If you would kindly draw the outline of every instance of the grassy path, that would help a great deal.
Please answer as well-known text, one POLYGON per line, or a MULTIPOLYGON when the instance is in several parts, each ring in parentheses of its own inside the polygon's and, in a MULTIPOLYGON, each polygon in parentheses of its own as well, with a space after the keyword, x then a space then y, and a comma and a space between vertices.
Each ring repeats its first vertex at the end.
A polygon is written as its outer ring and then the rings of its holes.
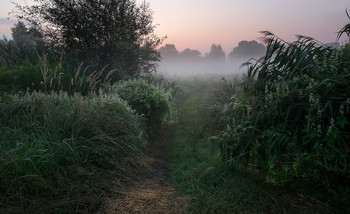
POLYGON ((104 213, 113 214, 128 214, 135 213, 139 214, 143 213, 152 214, 161 214, 165 213, 174 214, 180 214, 185 212, 190 202, 190 198, 186 196, 179 197, 176 189, 170 184, 169 179, 168 159, 165 150, 169 141, 173 134, 173 127, 167 127, 162 130, 160 136, 150 146, 144 159, 140 161, 143 165, 143 168, 137 180, 130 185, 117 189, 115 196, 117 197, 107 199, 104 208, 104 213))
POLYGON ((206 128, 210 121, 208 115, 200 106, 202 98, 204 97, 208 87, 202 87, 195 90, 180 103, 179 122, 175 127, 168 127, 162 130, 157 140, 150 145, 146 157, 142 161, 144 166, 137 180, 130 185, 118 189, 114 197, 107 199, 104 208, 104 213, 126 214, 133 213, 161 214, 165 213, 172 214, 178 214, 182 213, 189 214, 201 213, 206 214, 259 213, 331 213, 327 207, 310 197, 290 192, 281 188, 271 187, 258 180, 250 173, 239 171, 229 167, 222 161, 217 147, 210 144, 207 140, 211 135, 206 128))
POLYGON ((241 174, 237 175, 226 167, 221 161, 216 149, 213 150, 212 145, 207 142, 210 135, 205 129, 205 125, 208 119, 208 115, 200 109, 200 103, 205 91, 200 91, 192 95, 183 102, 178 129, 175 136, 171 142, 170 156, 173 161, 171 165, 172 172, 171 179, 172 183, 185 193, 191 195, 194 199, 191 206, 188 211, 190 213, 226 213, 245 212, 252 213, 268 209, 266 198, 263 192, 256 182, 251 176, 241 174))
POLYGON ((268 186, 259 181, 250 173, 235 170, 222 163, 217 146, 213 146, 208 142, 209 134, 206 127, 209 121, 208 115, 200 107, 202 97, 205 96, 206 88, 204 87, 194 93, 182 102, 178 125, 174 136, 170 142, 168 151, 171 161, 170 165, 171 173, 170 179, 172 184, 181 190, 184 195, 190 195, 193 199, 190 207, 188 208, 187 213, 223 214, 232 213, 330 213, 329 209, 325 207, 317 201, 304 195, 293 193, 279 188, 268 186))

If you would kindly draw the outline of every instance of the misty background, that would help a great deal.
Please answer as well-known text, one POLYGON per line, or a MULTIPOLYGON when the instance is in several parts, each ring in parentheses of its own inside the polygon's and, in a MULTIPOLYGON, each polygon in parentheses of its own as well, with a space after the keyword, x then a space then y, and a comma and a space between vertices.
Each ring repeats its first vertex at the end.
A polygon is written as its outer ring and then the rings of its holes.
MULTIPOLYGON (((196 76, 202 75, 211 76, 226 76, 246 73, 247 67, 241 65, 249 61, 253 63, 260 59, 265 55, 266 49, 265 45, 255 40, 249 41, 243 40, 238 43, 238 46, 234 47, 231 52, 225 54, 225 52, 220 44, 212 44, 209 51, 203 54, 198 50, 195 50, 188 48, 182 51, 178 51, 175 44, 166 44, 160 48, 158 50, 161 56, 161 60, 158 64, 158 69, 159 73, 167 77, 174 78, 196 76)), ((340 43, 338 42, 324 44, 327 46, 340 47, 340 43)))

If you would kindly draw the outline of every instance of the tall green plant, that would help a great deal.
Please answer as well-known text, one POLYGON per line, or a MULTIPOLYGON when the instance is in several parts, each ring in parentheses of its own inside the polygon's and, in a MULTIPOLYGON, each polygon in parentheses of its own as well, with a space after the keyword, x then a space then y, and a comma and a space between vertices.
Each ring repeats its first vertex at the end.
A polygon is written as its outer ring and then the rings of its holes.
POLYGON ((233 96, 233 109, 239 109, 239 114, 234 114, 232 122, 227 124, 227 128, 221 139, 221 147, 225 160, 241 165, 246 164, 263 165, 270 173, 270 175, 279 177, 280 181, 306 187, 316 186, 324 188, 336 198, 338 202, 344 206, 344 202, 350 198, 349 191, 349 185, 350 171, 347 166, 350 162, 350 151, 348 143, 350 139, 350 98, 350 76, 349 45, 346 45, 339 50, 328 47, 309 37, 299 36, 295 42, 290 43, 286 42, 269 32, 263 32, 267 47, 266 56, 253 63, 248 61, 248 78, 245 83, 243 95, 233 96))

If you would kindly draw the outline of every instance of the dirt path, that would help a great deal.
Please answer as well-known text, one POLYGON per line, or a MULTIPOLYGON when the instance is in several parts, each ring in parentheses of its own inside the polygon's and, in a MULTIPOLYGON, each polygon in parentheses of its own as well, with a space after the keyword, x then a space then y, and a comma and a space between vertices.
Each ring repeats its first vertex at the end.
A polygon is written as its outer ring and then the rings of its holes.
POLYGON ((166 146, 173 133, 173 128, 167 127, 162 130, 157 140, 150 145, 144 161, 145 163, 146 175, 143 175, 131 185, 124 188, 117 193, 119 193, 117 198, 111 198, 107 200, 105 208, 105 213, 112 214, 157 214, 180 214, 185 212, 191 200, 189 196, 182 197, 178 196, 176 189, 169 183, 169 171, 167 167, 166 146))

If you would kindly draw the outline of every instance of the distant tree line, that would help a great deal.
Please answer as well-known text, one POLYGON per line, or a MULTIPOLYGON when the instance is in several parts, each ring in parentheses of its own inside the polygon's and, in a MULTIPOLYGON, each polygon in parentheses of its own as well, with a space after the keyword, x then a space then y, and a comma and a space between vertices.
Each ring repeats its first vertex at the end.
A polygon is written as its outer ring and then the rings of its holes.
MULTIPOLYGON (((162 59, 167 60, 189 60, 196 61, 200 60, 213 61, 225 61, 226 55, 221 45, 219 44, 212 44, 209 52, 203 56, 198 50, 192 50, 188 48, 181 52, 177 50, 174 44, 167 44, 157 50, 161 53, 160 54, 162 59)), ((237 47, 233 48, 233 49, 227 56, 229 60, 233 60, 243 58, 257 58, 261 57, 265 54, 266 48, 263 44, 256 42, 258 41, 252 40, 254 41, 243 41, 239 42, 237 47)))

